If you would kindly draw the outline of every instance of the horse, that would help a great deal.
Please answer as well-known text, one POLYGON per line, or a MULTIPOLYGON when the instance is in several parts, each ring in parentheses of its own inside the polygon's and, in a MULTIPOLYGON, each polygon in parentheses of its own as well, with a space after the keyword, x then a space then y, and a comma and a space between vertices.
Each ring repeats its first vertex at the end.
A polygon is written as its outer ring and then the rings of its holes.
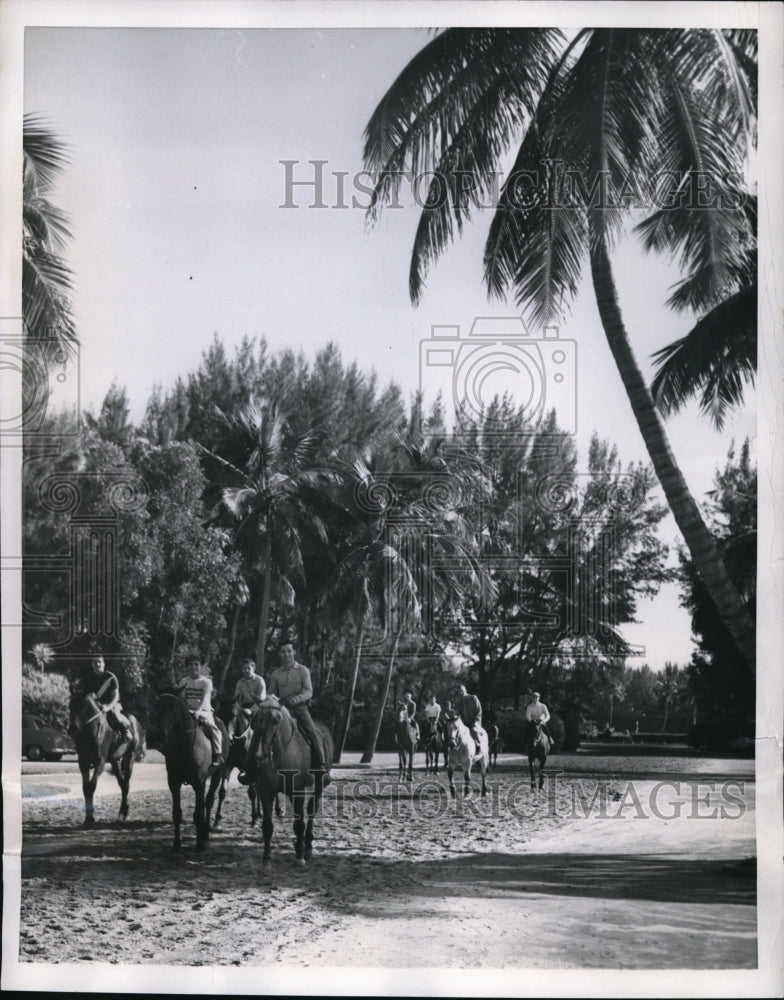
POLYGON ((529 764, 531 787, 532 792, 542 791, 544 783, 544 770, 551 744, 550 740, 543 728, 541 723, 530 723, 526 743, 526 747, 529 764), (537 774, 538 776, 538 790, 537 787, 537 774))
MULTIPOLYGON (((252 736, 252 725, 250 715, 237 704, 232 702, 227 706, 223 706, 218 718, 226 725, 228 740, 228 751, 225 758, 225 763, 214 773, 210 779, 205 801, 206 818, 209 826, 212 808, 217 791, 218 805, 212 825, 212 829, 220 829, 222 810, 232 772, 235 768, 241 771, 245 766, 245 760, 252 736)), ((251 806, 251 827, 255 825, 260 814, 254 785, 251 783, 247 788, 251 806)))
MULTIPOLYGON (((235 768, 242 771, 245 767, 247 754, 252 738, 252 712, 241 707, 232 701, 223 706, 218 716, 226 726, 229 746, 225 762, 210 779, 205 801, 206 813, 208 824, 217 791, 218 805, 212 825, 212 830, 220 829, 222 810, 232 772, 235 768)), ((251 806, 251 827, 255 826, 261 814, 254 782, 249 782, 247 790, 251 806)), ((283 811, 276 797, 275 810, 277 818, 282 817, 283 811)))
POLYGON ((436 723, 432 718, 429 722, 428 731, 424 738, 423 747, 425 754, 425 774, 431 773, 438 774, 438 766, 439 754, 444 746, 444 741, 440 727, 436 723))
MULTIPOLYGON (((195 791, 195 805, 193 819, 196 829, 197 849, 204 849, 209 835, 209 825, 206 808, 206 783, 211 770, 212 745, 209 737, 192 715, 184 701, 174 692, 163 692, 158 698, 157 707, 163 741, 168 783, 172 798, 172 814, 174 826, 174 841, 172 849, 175 853, 180 850, 181 842, 180 828, 182 819, 181 800, 181 786, 188 783, 195 791)), ((228 749, 228 736, 222 720, 216 719, 222 738, 222 752, 225 759, 228 749)))
POLYGON ((500 735, 500 731, 498 726, 490 723, 487 727, 489 747, 489 758, 490 766, 494 769, 497 764, 497 757, 499 752, 503 752, 503 741, 500 735))
POLYGON ((401 712, 395 730, 395 740, 398 752, 399 764, 399 782, 413 781, 413 762, 417 747, 417 731, 413 722, 405 712, 401 712))
POLYGON ((459 717, 448 719, 447 727, 448 764, 447 768, 451 797, 456 798, 456 792, 453 780, 453 773, 456 766, 463 770, 464 778, 464 798, 470 794, 470 775, 472 764, 479 760, 482 783, 481 790, 482 797, 487 794, 486 783, 486 774, 489 764, 489 751, 487 734, 483 729, 479 730, 479 753, 476 753, 475 742, 470 730, 459 717))
MULTIPOLYGON (((273 830, 272 809, 278 793, 283 792, 291 801, 294 811, 294 834, 295 862, 298 867, 304 867, 311 858, 313 849, 313 824, 323 792, 324 772, 311 769, 311 747, 298 728, 287 708, 274 696, 269 697, 257 707, 254 718, 254 733, 257 738, 255 756, 256 761, 255 784, 262 811, 262 828, 264 843, 263 868, 268 871, 270 866, 270 846, 273 830)), ((334 755, 334 747, 331 733, 323 723, 313 720, 322 739, 325 764, 329 767, 334 755)))
POLYGON ((123 822, 129 813, 128 798, 129 785, 137 752, 144 742, 144 735, 138 720, 132 715, 127 715, 133 734, 132 740, 124 743, 108 722, 104 708, 94 694, 72 690, 69 707, 70 722, 69 727, 76 747, 85 803, 84 827, 92 826, 95 822, 93 798, 98 780, 108 761, 111 766, 121 790, 121 803, 118 816, 123 822))

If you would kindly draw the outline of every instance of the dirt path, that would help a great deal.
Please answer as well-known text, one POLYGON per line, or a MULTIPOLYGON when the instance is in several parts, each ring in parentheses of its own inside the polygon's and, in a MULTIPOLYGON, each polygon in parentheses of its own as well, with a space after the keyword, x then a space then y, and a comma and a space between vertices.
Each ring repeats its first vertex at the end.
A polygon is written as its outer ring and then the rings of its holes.
MULTIPOLYGON (((292 866, 291 815, 275 825, 272 873, 260 870, 260 832, 250 828, 245 790, 232 786, 224 812, 224 823, 203 854, 196 853, 191 825, 185 826, 184 852, 171 855, 170 801, 160 764, 140 765, 132 787, 131 817, 124 827, 112 820, 116 807, 110 775, 101 779, 98 827, 83 832, 80 793, 72 774, 49 775, 28 784, 24 807, 20 957, 22 961, 235 966, 311 966, 601 968, 751 968, 756 963, 756 918, 754 869, 738 861, 754 855, 754 794, 748 782, 743 790, 686 786, 663 787, 650 779, 557 778, 542 797, 533 798, 516 759, 493 775, 489 797, 450 802, 443 779, 416 778, 413 790, 397 784, 383 759, 379 768, 336 771, 317 828, 316 856, 304 874, 292 866), (590 803, 600 785, 606 793, 590 803)), ((192 799, 186 790, 184 806, 187 815, 192 799)))

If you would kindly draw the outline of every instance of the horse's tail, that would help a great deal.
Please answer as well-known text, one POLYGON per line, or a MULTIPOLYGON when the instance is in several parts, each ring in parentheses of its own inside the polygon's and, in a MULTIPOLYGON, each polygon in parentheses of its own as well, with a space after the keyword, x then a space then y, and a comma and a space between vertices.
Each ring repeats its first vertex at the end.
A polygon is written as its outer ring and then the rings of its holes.
POLYGON ((320 735, 322 740, 325 763, 328 767, 331 766, 335 756, 333 736, 329 728, 322 722, 314 720, 317 731, 320 735))

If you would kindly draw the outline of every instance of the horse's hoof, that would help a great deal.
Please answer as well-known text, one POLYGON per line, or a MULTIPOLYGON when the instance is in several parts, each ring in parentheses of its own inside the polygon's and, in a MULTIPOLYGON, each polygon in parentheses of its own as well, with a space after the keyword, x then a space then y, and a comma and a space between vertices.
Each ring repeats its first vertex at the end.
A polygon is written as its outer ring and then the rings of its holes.
POLYGON ((304 869, 306 866, 306 862, 303 857, 295 858, 295 866, 300 869, 304 869))
POLYGON ((262 862, 262 872, 267 875, 271 873, 271 861, 268 859, 262 862))
POLYGON ((174 845, 173 845, 171 849, 171 853, 176 854, 180 853, 181 848, 180 845, 176 844, 174 845))

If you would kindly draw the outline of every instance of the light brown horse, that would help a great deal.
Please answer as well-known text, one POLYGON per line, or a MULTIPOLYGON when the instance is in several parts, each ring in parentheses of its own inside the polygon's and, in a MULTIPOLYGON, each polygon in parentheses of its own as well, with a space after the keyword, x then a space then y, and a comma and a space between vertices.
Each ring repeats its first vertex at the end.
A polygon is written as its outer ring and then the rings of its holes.
POLYGON ((399 782, 407 781, 411 782, 413 778, 413 762, 417 747, 417 729, 405 712, 401 712, 395 728, 395 739, 399 761, 399 782))
MULTIPOLYGON (((291 801, 294 813, 295 863, 302 868, 311 859, 313 850, 313 820, 317 813, 323 790, 324 773, 311 768, 311 748, 286 708, 274 696, 270 696, 255 710, 254 731, 256 739, 255 764, 255 784, 262 811, 262 830, 264 842, 263 867, 269 869, 271 852, 270 846, 273 829, 272 814, 278 792, 283 792, 291 801)), ((334 755, 333 738, 325 725, 314 720, 316 728, 322 738, 325 764, 329 767, 334 755)))
POLYGON ((489 764, 489 753, 487 733, 483 730, 479 730, 479 753, 476 752, 476 746, 470 730, 458 716, 447 721, 447 734, 448 760, 447 769, 451 796, 455 798, 456 792, 453 780, 453 773, 456 768, 462 769, 464 776, 464 797, 470 796, 470 776, 472 764, 478 761, 480 766, 482 796, 487 795, 486 774, 489 764))

